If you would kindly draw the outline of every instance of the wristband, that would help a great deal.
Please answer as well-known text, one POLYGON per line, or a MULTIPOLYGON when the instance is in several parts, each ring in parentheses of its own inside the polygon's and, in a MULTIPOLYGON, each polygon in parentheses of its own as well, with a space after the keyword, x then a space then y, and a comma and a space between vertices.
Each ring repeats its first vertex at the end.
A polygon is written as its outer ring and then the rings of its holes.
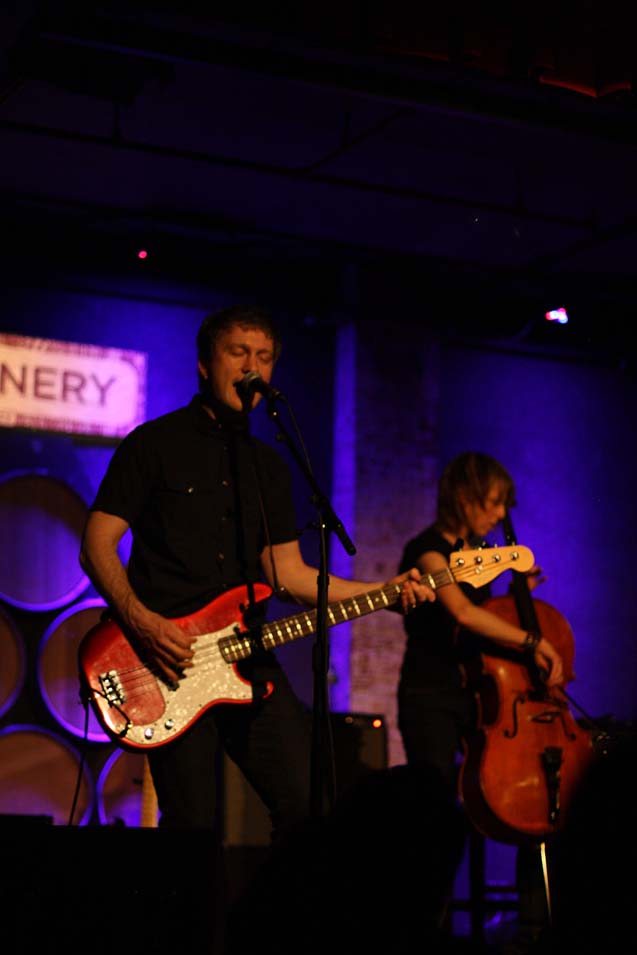
POLYGON ((528 632, 523 642, 522 647, 525 651, 534 652, 538 645, 542 637, 537 633, 532 632, 528 632))

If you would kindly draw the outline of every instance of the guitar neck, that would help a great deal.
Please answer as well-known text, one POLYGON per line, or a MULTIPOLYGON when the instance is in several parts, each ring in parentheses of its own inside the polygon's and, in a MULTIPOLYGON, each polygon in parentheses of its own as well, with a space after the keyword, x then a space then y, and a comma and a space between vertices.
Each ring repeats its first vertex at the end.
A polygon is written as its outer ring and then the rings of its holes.
MULTIPOLYGON (((390 607, 398 601, 402 590, 402 584, 388 584, 381 588, 354 596, 345 600, 329 604, 327 608, 328 624, 332 626, 390 607)), ((266 649, 273 649, 289 642, 316 633, 317 610, 313 609, 272 622, 267 622, 262 627, 258 643, 266 649)), ((224 657, 228 662, 236 662, 251 655, 253 648, 253 638, 246 634, 240 634, 225 646, 224 657)), ((450 568, 445 568, 433 573, 429 573, 421 576, 421 582, 427 583, 433 590, 453 582, 455 578, 450 568)))
MULTIPOLYGON (((427 584, 434 590, 455 582, 464 582, 474 587, 483 586, 508 569, 529 570, 534 562, 533 552, 526 547, 516 545, 504 547, 453 552, 449 567, 421 575, 420 581, 427 584)), ((265 622, 259 635, 243 632, 236 628, 232 637, 224 637, 218 643, 225 661, 232 663, 249 657, 256 645, 271 650, 286 643, 316 632, 317 610, 306 611, 274 622, 265 622)), ((328 624, 332 626, 383 609, 389 608, 398 601, 402 590, 402 584, 390 583, 380 588, 328 605, 327 610, 328 624)))

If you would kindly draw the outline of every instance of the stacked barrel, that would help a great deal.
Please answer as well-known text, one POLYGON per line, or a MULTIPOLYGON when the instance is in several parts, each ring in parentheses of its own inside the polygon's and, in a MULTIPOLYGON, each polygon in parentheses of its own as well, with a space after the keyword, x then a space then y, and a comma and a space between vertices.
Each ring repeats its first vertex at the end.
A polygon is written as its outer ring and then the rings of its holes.
POLYGON ((144 755, 124 752, 107 738, 80 692, 77 653, 82 636, 101 619, 106 604, 93 591, 77 560, 88 506, 84 498, 65 481, 45 471, 14 471, 0 477, 0 817, 23 821, 40 820, 59 825, 155 825, 156 819, 142 819, 143 789, 146 768, 144 755))

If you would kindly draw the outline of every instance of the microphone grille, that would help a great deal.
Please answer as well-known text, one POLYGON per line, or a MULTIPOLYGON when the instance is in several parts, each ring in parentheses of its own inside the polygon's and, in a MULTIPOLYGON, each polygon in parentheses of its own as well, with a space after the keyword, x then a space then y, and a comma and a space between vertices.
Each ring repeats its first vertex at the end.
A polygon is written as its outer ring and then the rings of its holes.
POLYGON ((235 383, 235 387, 243 402, 250 401, 257 390, 262 379, 258 373, 254 371, 250 371, 235 383))

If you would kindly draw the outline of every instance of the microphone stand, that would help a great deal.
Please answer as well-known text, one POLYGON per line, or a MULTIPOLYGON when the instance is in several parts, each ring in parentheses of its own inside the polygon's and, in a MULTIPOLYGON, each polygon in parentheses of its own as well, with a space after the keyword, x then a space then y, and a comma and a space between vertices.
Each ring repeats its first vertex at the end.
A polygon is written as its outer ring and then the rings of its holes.
POLYGON ((281 423, 275 401, 283 396, 278 392, 267 400, 267 414, 278 426, 277 440, 284 441, 298 464, 312 491, 312 500, 319 512, 319 523, 320 551, 316 624, 316 639, 313 651, 313 666, 314 678, 310 796, 310 814, 315 817, 323 815, 333 806, 336 796, 332 732, 329 717, 328 681, 329 659, 328 624, 328 595, 327 544, 326 531, 335 533, 350 556, 356 554, 356 549, 325 495, 318 486, 310 467, 281 423))

